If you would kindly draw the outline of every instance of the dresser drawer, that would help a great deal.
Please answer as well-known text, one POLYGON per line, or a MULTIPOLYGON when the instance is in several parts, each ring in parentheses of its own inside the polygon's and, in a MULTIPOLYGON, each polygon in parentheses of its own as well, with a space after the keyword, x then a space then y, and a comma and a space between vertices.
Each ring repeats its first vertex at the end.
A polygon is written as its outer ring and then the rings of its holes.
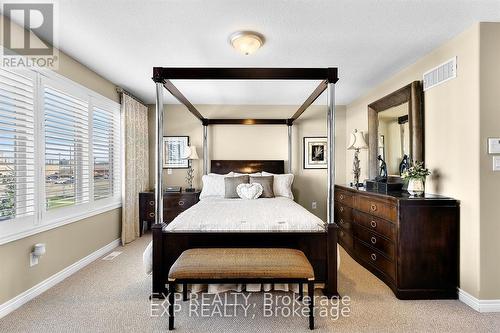
POLYGON ((184 195, 178 194, 180 195, 170 195, 164 198, 164 208, 169 209, 177 209, 184 210, 190 207, 196 203, 197 203, 197 197, 193 195, 184 195))
POLYGON ((339 228, 338 231, 338 241, 343 247, 348 249, 352 251, 353 249, 354 244, 353 243, 353 238, 352 234, 341 228, 339 228))
POLYGON ((365 227, 372 231, 377 233, 387 238, 392 241, 396 241, 395 232, 395 228, 396 226, 392 223, 365 213, 354 210, 353 213, 353 219, 354 223, 365 227))
POLYGON ((345 220, 347 219, 341 218, 336 218, 335 220, 339 227, 345 230, 350 232, 350 231, 352 228, 352 222, 345 220))
POLYGON ((355 238, 354 241, 354 248, 356 253, 361 259, 391 278, 394 281, 396 277, 396 268, 395 264, 383 256, 380 252, 369 247, 359 240, 355 238))
POLYGON ((355 237, 370 245, 372 247, 382 252, 389 258, 393 261, 395 258, 395 247, 394 242, 382 237, 379 235, 355 223, 353 233, 355 237))
POLYGON ((353 207, 353 198, 352 194, 346 191, 339 190, 335 190, 335 194, 334 197, 337 202, 345 205, 351 207, 353 207))
POLYGON ((356 197, 354 207, 359 210, 385 219, 393 222, 397 222, 397 207, 388 203, 374 199, 370 197, 360 195, 356 197))
POLYGON ((339 225, 340 224, 340 220, 343 220, 345 222, 351 222, 353 218, 352 215, 353 208, 349 207, 342 203, 336 202, 335 203, 335 210, 334 208, 335 214, 335 221, 337 221, 339 225))

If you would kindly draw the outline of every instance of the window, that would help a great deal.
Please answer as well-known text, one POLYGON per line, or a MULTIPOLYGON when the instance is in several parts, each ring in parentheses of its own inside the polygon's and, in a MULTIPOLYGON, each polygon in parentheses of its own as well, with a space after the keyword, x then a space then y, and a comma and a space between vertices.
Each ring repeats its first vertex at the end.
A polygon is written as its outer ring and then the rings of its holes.
POLYGON ((120 193, 120 183, 119 176, 120 166, 119 125, 119 112, 105 108, 93 107, 92 144, 94 183, 93 194, 94 200, 98 200, 111 197, 120 193))
POLYGON ((89 132, 88 103, 46 85, 44 89, 44 123, 45 145, 45 203, 48 210, 70 205, 85 203, 89 202, 89 132))
POLYGON ((0 222, 20 217, 34 215, 35 210, 34 195, 34 176, 35 171, 34 164, 34 84, 33 79, 4 69, 0 69, 0 222))
POLYGON ((17 239, 64 224, 74 222, 95 214, 119 207, 121 203, 120 158, 120 113, 118 104, 53 72, 39 71, 11 71, 0 68, 0 244, 17 239))

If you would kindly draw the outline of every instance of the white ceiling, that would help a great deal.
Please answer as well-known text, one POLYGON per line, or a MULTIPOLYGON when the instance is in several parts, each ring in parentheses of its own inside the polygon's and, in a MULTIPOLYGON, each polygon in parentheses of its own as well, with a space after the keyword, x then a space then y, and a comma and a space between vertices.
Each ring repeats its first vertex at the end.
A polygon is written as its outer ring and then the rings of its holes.
MULTIPOLYGON (((447 0, 377 0, 310 1, 304 0, 246 0, 177 0, 136 1, 128 0, 65 0, 59 2, 59 45, 60 49, 111 81, 130 91, 150 104, 154 102, 154 85, 151 79, 153 67, 338 67, 340 80, 337 86, 337 104, 347 104, 374 86, 478 21, 500 21, 500 0, 471 0, 467 1, 447 0), (230 47, 227 37, 236 30, 256 30, 267 38, 264 47, 253 55, 243 56, 230 47)), ((177 81, 176 85, 194 104, 300 104, 312 92, 317 82, 247 82, 237 81, 211 82, 177 81)), ((167 102, 175 102, 169 95, 167 102)))

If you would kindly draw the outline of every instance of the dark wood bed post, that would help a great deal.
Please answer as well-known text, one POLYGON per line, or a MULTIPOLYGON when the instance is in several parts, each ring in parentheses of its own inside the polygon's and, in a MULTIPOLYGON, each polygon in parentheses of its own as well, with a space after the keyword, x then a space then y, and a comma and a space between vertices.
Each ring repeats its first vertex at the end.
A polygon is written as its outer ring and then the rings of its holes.
POLYGON ((165 261, 163 257, 163 253, 165 245, 163 241, 163 229, 166 224, 164 223, 156 223, 152 225, 153 250, 152 263, 152 288, 153 296, 160 298, 163 298, 166 290, 165 283, 167 280, 165 275, 164 277, 165 270, 162 269, 162 263, 165 261))
POLYGON ((337 232, 338 226, 334 223, 332 224, 328 224, 327 237, 327 261, 326 274, 327 280, 326 285, 324 291, 325 296, 330 297, 338 297, 339 295, 338 291, 337 274, 338 274, 337 269, 338 262, 337 261, 337 254, 338 250, 337 243, 337 232))

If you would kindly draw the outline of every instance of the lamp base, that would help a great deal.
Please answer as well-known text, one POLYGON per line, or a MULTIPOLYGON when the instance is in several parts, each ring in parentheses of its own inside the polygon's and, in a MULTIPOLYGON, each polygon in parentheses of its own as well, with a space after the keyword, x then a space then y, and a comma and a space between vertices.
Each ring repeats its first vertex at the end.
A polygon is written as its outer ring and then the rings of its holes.
POLYGON ((350 185, 351 187, 356 188, 364 188, 364 183, 357 182, 359 183, 356 184, 355 182, 351 182, 350 185))

